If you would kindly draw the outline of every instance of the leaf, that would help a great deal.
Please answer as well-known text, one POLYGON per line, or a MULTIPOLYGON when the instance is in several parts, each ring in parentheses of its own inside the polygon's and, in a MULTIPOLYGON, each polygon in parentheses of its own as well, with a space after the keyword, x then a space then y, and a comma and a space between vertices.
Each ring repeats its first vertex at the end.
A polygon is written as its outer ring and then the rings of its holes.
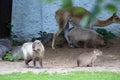
POLYGON ((72 5, 72 0, 62 0, 62 8, 63 10, 67 10, 71 8, 73 4, 72 5))
POLYGON ((14 59, 12 55, 11 53, 10 55, 9 51, 4 58, 6 60, 10 61, 14 61, 14 59))
POLYGON ((80 26, 82 27, 86 27, 88 23, 89 19, 89 16, 85 15, 87 16, 83 16, 85 17, 80 21, 80 26))
POLYGON ((54 0, 47 0, 49 3, 56 1, 54 0))
POLYGON ((80 7, 74 11, 74 14, 78 14, 86 12, 86 10, 84 8, 80 7))
POLYGON ((117 10, 116 6, 115 6, 111 4, 107 4, 106 6, 105 4, 105 8, 111 12, 113 13, 118 11, 117 10))

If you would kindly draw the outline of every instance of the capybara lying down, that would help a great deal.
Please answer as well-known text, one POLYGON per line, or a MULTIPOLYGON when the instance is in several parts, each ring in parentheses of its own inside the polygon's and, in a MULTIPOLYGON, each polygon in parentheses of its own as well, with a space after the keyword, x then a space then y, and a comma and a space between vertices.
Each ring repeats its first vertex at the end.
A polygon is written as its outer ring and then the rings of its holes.
POLYGON ((35 67, 36 69, 36 60, 39 61, 40 67, 43 68, 42 60, 44 55, 44 51, 45 51, 43 44, 40 42, 42 41, 36 40, 33 42, 27 42, 22 45, 21 49, 23 53, 24 58, 26 67, 29 68, 29 62, 33 60, 34 69, 35 67))
POLYGON ((67 43, 70 45, 71 48, 73 44, 75 47, 80 47, 78 44, 79 41, 84 42, 84 48, 86 48, 89 42, 92 46, 92 47, 96 48, 96 45, 104 45, 104 40, 102 35, 93 30, 84 28, 76 27, 75 27, 68 32, 68 37, 70 42, 67 43))
POLYGON ((78 56, 77 61, 77 66, 80 67, 78 66, 83 67, 90 67, 94 66, 94 62, 96 61, 97 57, 98 56, 102 55, 102 51, 98 50, 99 49, 95 49, 91 52, 88 52, 80 54, 80 56, 78 56))

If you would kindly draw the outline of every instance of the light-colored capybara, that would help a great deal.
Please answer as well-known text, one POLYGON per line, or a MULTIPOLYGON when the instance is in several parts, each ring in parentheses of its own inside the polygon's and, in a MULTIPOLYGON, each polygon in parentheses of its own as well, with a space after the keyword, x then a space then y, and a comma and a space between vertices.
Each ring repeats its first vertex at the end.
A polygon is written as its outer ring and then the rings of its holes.
POLYGON ((101 56, 102 55, 102 51, 97 49, 95 49, 91 52, 88 52, 80 54, 77 59, 77 66, 80 67, 78 66, 83 67, 89 67, 92 66, 90 67, 94 66, 94 62, 96 61, 97 57, 97 56, 101 56))
POLYGON ((86 48, 89 42, 90 43, 92 44, 92 47, 96 48, 96 45, 104 45, 104 40, 102 35, 93 30, 84 28, 76 27, 75 27, 68 32, 68 37, 70 41, 70 43, 67 43, 72 47, 73 44, 75 47, 80 47, 78 44, 79 41, 84 42, 84 48, 86 48))
POLYGON ((42 60, 44 55, 45 49, 43 45, 40 40, 36 40, 33 42, 28 42, 24 43, 22 47, 21 48, 21 49, 23 53, 24 58, 26 67, 29 68, 29 62, 33 60, 33 64, 35 69, 36 67, 36 61, 39 61, 40 67, 43 68, 42 60))

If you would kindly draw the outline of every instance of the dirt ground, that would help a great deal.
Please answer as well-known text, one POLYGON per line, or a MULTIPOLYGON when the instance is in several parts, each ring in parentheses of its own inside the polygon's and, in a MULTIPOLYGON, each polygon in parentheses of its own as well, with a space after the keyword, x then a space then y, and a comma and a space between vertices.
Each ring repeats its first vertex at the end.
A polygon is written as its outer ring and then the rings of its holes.
MULTIPOLYGON (((77 67, 76 60, 77 56, 82 53, 85 52, 89 52, 93 50, 92 48, 85 48, 87 49, 81 48, 67 48, 69 47, 65 44, 62 48, 56 48, 56 50, 52 50, 50 45, 46 46, 45 48, 46 50, 45 55, 43 61, 44 68, 43 69, 39 69, 39 65, 37 62, 37 65, 38 69, 30 68, 25 68, 25 65, 23 60, 21 61, 9 62, 11 61, 1 61, 0 64, 0 74, 15 72, 23 72, 32 71, 36 73, 38 72, 42 72, 46 71, 51 72, 61 72, 74 71, 78 70, 76 71, 97 71, 95 70, 99 71, 103 70, 116 71, 120 71, 120 38, 115 39, 111 40, 107 46, 105 47, 99 48, 101 47, 97 48, 103 51, 103 55, 99 57, 98 58, 95 63, 95 66, 93 67, 77 67)), ((32 67, 32 62, 30 64, 32 67)))

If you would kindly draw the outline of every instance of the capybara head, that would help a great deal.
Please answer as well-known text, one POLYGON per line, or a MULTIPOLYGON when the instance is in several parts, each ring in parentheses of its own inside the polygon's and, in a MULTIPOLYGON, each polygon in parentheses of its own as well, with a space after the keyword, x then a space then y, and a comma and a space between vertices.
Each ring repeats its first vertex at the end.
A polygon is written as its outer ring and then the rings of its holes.
POLYGON ((102 55, 102 51, 97 49, 94 49, 93 53, 97 56, 101 56, 102 55))
POLYGON ((42 44, 40 40, 35 40, 33 43, 32 47, 34 51, 40 51, 41 47, 41 43, 42 44))

